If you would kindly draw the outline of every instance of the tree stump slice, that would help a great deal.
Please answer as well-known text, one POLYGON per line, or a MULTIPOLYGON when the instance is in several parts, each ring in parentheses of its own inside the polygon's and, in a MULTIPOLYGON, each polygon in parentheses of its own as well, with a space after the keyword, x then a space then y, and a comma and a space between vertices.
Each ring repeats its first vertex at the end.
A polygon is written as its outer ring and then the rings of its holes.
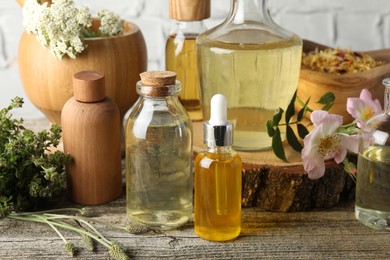
MULTIPOLYGON (((304 170, 300 153, 296 152, 286 144, 285 146, 286 155, 289 163, 283 162, 274 155, 271 149, 263 151, 249 152, 237 151, 243 162, 242 205, 246 207, 258 207, 266 211, 286 212, 305 211, 314 208, 327 208, 332 207, 338 204, 340 200, 353 198, 354 186, 350 179, 349 175, 344 171, 342 166, 338 165, 333 161, 326 162, 326 171, 324 176, 317 180, 310 180, 304 170)), ((203 143, 203 122, 193 122, 194 136, 194 152, 196 153, 204 150, 205 146, 203 143)))

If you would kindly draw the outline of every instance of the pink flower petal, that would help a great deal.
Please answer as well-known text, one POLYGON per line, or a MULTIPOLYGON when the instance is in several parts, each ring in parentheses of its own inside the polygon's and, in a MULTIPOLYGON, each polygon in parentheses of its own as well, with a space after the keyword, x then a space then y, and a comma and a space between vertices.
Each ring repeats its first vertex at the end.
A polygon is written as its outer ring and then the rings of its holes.
POLYGON ((327 111, 321 110, 316 110, 314 111, 313 111, 310 118, 314 126, 318 126, 323 123, 333 123, 339 125, 336 127, 339 127, 343 122, 343 117, 339 115, 331 114, 330 115, 327 111))
POLYGON ((304 168, 307 173, 309 178, 312 179, 317 179, 323 176, 325 172, 325 164, 322 158, 316 158, 320 160, 314 160, 310 161, 305 164, 304 163, 304 168))
POLYGON ((343 147, 341 147, 334 157, 335 162, 338 164, 342 162, 343 162, 343 161, 345 158, 347 154, 347 149, 346 149, 343 147))
POLYGON ((361 120, 361 115, 364 111, 365 107, 364 103, 361 99, 357 98, 348 98, 347 101, 347 112, 354 118, 358 120, 361 120))
POLYGON ((362 129, 366 127, 366 122, 370 119, 383 112, 380 103, 377 99, 372 100, 372 95, 367 89, 363 89, 360 94, 359 98, 347 98, 347 110, 351 115, 351 116, 357 120, 357 125, 362 129))
POLYGON ((341 145, 350 151, 357 154, 359 150, 359 139, 362 137, 358 135, 354 135, 340 134, 341 140, 341 145))

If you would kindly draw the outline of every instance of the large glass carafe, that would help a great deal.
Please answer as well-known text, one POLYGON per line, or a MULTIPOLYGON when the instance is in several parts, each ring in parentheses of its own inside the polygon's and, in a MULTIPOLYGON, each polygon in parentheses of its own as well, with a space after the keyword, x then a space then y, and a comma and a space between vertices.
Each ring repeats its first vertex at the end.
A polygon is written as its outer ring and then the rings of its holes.
POLYGON ((228 18, 220 25, 200 35, 197 40, 198 52, 198 64, 200 77, 201 99, 204 120, 207 120, 210 113, 210 101, 212 96, 218 93, 225 95, 228 101, 228 119, 235 124, 234 148, 240 150, 259 150, 271 147, 271 140, 266 131, 266 121, 271 118, 277 108, 286 109, 298 85, 302 50, 302 41, 298 36, 279 27, 272 19, 268 11, 267 0, 231 0, 231 8, 228 18))
POLYGON ((390 110, 389 104, 390 90, 390 78, 382 81, 385 87, 384 112, 368 121, 361 135, 360 151, 358 157, 356 189, 356 195, 355 214, 357 219, 362 223, 372 228, 384 230, 390 230, 390 137, 390 118, 389 114, 390 110), (369 140, 372 145, 365 145, 369 140))

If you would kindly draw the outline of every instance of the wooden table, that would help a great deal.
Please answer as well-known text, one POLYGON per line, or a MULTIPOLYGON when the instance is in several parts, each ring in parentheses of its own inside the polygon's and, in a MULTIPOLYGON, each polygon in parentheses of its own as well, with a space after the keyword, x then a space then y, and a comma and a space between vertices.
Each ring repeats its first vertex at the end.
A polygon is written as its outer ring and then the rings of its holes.
MULTIPOLYGON (((150 232, 139 235, 133 235, 126 232, 98 225, 99 230, 111 240, 121 242, 129 255, 135 259, 273 259, 390 259, 390 233, 371 229, 361 224, 355 220, 353 202, 349 202, 333 208, 317 210, 306 212, 284 213, 264 212, 257 208, 244 208, 242 216, 242 231, 240 236, 233 241, 223 243, 206 241, 200 238, 194 233, 192 221, 180 229, 158 233, 150 232)), ((63 247, 63 242, 51 228, 45 225, 6 219, 1 219, 0 224, 0 259, 69 259, 63 247)), ((98 214, 95 219, 118 224, 125 225, 127 221, 125 210, 125 199, 123 195, 120 199, 105 205, 92 207, 98 214)), ((76 245, 78 259, 109 259, 108 251, 102 246, 97 247, 97 252, 90 252, 83 247, 80 237, 76 234, 71 232, 63 232, 76 245)), ((27 122, 27 124, 41 127, 43 121, 27 122)))
MULTIPOLYGON (((256 208, 244 208, 242 218, 242 233, 236 240, 222 243, 206 241, 198 237, 193 230, 193 223, 189 223, 180 229, 167 231, 160 233, 151 232, 140 235, 134 235, 114 229, 98 226, 101 232, 111 240, 117 241, 123 244, 128 254, 135 259, 235 259, 360 259, 390 259, 390 233, 371 229, 361 224, 354 219, 353 205, 349 204, 327 210, 292 213, 285 213, 263 212, 256 208)), ((63 248, 63 241, 46 225, 3 219, 0 223, 0 259, 69 259, 63 248)), ((122 198, 109 204, 95 208, 99 213, 97 219, 125 225, 127 221, 125 211, 125 199, 122 198)), ((90 252, 84 248, 77 234, 64 232, 77 247, 77 255, 79 259, 108 259, 109 255, 106 249, 100 246, 96 253, 90 252)))

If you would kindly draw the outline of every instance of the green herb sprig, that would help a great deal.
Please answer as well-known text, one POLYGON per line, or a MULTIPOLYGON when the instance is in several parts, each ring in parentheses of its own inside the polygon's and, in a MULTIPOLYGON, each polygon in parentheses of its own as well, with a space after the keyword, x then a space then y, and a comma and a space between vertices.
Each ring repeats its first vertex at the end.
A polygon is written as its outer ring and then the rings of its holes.
MULTIPOLYGON (((269 137, 272 137, 272 148, 275 155, 280 159, 286 162, 288 162, 285 154, 280 127, 284 126, 286 130, 286 138, 288 143, 295 151, 300 152, 302 151, 303 147, 299 139, 303 139, 309 132, 307 127, 311 124, 305 125, 303 120, 308 112, 314 111, 308 107, 310 101, 310 97, 305 103, 297 97, 297 93, 295 92, 286 110, 284 117, 284 123, 280 123, 283 117, 284 111, 281 107, 276 111, 272 119, 267 121, 266 126, 269 137), (302 107, 295 116, 295 104, 297 101, 302 107), (296 131, 293 130, 295 126, 296 131), (298 133, 298 136, 295 134, 298 133)), ((328 111, 334 103, 335 99, 334 93, 328 92, 320 98, 321 99, 316 102, 323 105, 322 110, 328 111)))
POLYGON ((6 217, 10 219, 46 224, 52 228, 64 242, 64 249, 69 256, 75 256, 77 251, 73 243, 65 238, 61 231, 62 229, 72 231, 79 234, 86 248, 90 251, 96 251, 95 243, 99 243, 108 249, 109 254, 113 259, 120 260, 130 259, 126 252, 123 248, 122 245, 117 242, 111 241, 102 234, 93 224, 98 224, 121 230, 126 231, 132 234, 139 234, 151 231, 150 229, 141 225, 132 223, 124 227, 114 224, 89 217, 91 209, 88 210, 75 208, 64 208, 66 209, 51 210, 36 212, 22 212, 20 213, 12 212, 6 217), (63 214, 59 212, 67 212, 70 214, 63 214), (77 225, 72 224, 73 220, 77 225))
POLYGON ((49 131, 43 131, 36 133, 29 129, 23 127, 23 119, 16 119, 12 117, 11 110, 22 107, 23 103, 23 98, 15 97, 9 106, 0 110, 0 218, 6 216, 12 211, 24 211, 35 210, 46 201, 59 198, 64 192, 66 185, 65 165, 70 162, 71 156, 59 151, 53 152, 49 152, 49 148, 55 147, 59 144, 61 133, 61 128, 56 125, 52 125, 49 131))

